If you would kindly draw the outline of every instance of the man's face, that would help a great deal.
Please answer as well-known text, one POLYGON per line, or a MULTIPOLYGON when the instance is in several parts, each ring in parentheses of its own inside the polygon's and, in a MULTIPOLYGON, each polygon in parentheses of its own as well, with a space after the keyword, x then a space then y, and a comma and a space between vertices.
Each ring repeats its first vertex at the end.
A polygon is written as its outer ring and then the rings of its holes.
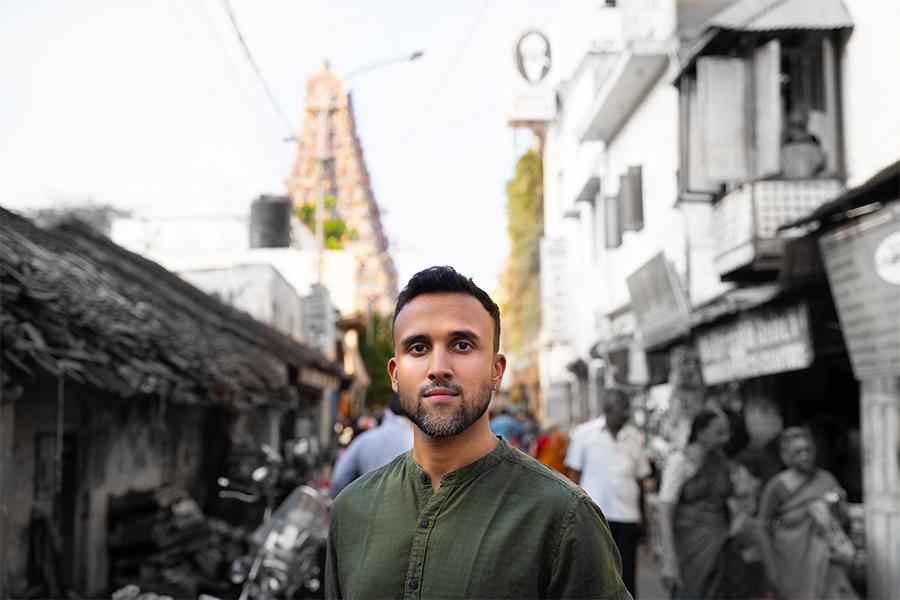
POLYGON ((417 296, 402 308, 394 324, 394 357, 387 363, 393 389, 399 395, 404 411, 425 434, 434 437, 451 437, 457 435, 484 416, 491 399, 492 387, 499 384, 505 369, 506 359, 493 351, 493 320, 476 298, 463 293, 436 293, 417 296))
POLYGON ((803 473, 808 473, 815 470, 815 450, 813 445, 807 438, 795 438, 789 442, 782 455, 782 459, 786 465, 795 469, 803 473))
POLYGON ((629 416, 629 409, 628 405, 620 402, 610 402, 605 409, 605 417, 608 427, 613 430, 618 431, 627 423, 629 416))

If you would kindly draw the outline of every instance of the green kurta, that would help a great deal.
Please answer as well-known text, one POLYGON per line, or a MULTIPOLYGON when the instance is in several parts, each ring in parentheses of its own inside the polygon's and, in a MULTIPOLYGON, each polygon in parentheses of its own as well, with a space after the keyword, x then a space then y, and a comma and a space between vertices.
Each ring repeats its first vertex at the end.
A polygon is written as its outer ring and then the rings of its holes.
POLYGON ((428 474, 414 462, 409 452, 353 483, 338 496, 333 507, 325 581, 327 598, 631 598, 620 578, 620 560, 603 514, 584 492, 561 475, 502 441, 489 455, 443 477, 439 491, 433 492, 428 474))

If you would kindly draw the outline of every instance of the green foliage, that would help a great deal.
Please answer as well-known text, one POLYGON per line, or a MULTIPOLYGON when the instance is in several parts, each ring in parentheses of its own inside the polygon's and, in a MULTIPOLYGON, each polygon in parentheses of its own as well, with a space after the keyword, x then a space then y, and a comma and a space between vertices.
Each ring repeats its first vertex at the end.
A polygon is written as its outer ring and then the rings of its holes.
POLYGON ((391 381, 387 371, 387 362, 394 355, 392 339, 392 317, 372 313, 368 326, 360 332, 360 352, 367 370, 371 378, 371 383, 367 393, 366 404, 371 408, 382 406, 386 406, 392 393, 391 381))
MULTIPOLYGON (((324 241, 326 248, 338 250, 343 248, 345 243, 354 237, 355 232, 347 226, 344 220, 336 216, 334 212, 335 200, 334 196, 328 194, 324 199, 325 218, 323 222, 324 226, 324 241)), ((309 202, 298 207, 295 212, 302 222, 315 233, 316 227, 316 202, 309 202)))
POLYGON ((542 171, 541 158, 535 150, 530 149, 518 160, 514 176, 507 184, 508 235, 510 242, 510 250, 502 279, 507 300, 503 308, 505 346, 510 353, 525 356, 538 337, 541 323, 539 276, 540 271, 539 242, 543 232, 542 195, 542 171))

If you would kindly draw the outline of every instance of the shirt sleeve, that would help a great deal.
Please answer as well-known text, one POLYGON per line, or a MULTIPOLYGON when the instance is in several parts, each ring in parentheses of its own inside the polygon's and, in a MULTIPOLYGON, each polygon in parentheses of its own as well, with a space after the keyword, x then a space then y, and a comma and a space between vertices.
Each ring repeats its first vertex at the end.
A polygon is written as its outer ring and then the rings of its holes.
POLYGON ((358 460, 359 448, 359 443, 351 443, 336 463, 332 474, 330 492, 331 498, 336 498, 339 493, 348 485, 360 476, 359 459, 358 460))
POLYGON ((583 471, 584 463, 583 440, 583 432, 575 431, 572 436, 567 449, 564 461, 565 466, 571 469, 579 471, 583 471))
POLYGON ((337 515, 333 509, 329 529, 329 533, 327 542, 326 561, 324 576, 324 598, 329 599, 338 599, 342 598, 338 573, 336 543, 337 545, 337 515))
POLYGON ((595 598, 628 599, 632 598, 621 579, 621 559, 610 533, 607 521, 598 507, 589 498, 579 498, 571 509, 563 527, 551 571, 551 578, 546 598, 595 598))
POLYGON ((670 456, 663 471, 660 489, 658 497, 661 502, 677 503, 680 495, 681 488, 684 483, 689 477, 689 465, 685 456, 679 452, 670 456))

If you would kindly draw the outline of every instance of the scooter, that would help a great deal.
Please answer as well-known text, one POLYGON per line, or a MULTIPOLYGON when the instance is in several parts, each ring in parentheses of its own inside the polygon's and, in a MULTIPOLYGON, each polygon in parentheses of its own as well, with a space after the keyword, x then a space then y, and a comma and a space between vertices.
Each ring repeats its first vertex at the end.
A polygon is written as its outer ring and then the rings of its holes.
POLYGON ((241 586, 240 600, 267 600, 275 598, 324 598, 322 581, 330 515, 329 498, 311 486, 303 485, 294 489, 269 518, 255 530, 250 539, 251 551, 235 560, 229 569, 229 579, 233 584, 241 586))

